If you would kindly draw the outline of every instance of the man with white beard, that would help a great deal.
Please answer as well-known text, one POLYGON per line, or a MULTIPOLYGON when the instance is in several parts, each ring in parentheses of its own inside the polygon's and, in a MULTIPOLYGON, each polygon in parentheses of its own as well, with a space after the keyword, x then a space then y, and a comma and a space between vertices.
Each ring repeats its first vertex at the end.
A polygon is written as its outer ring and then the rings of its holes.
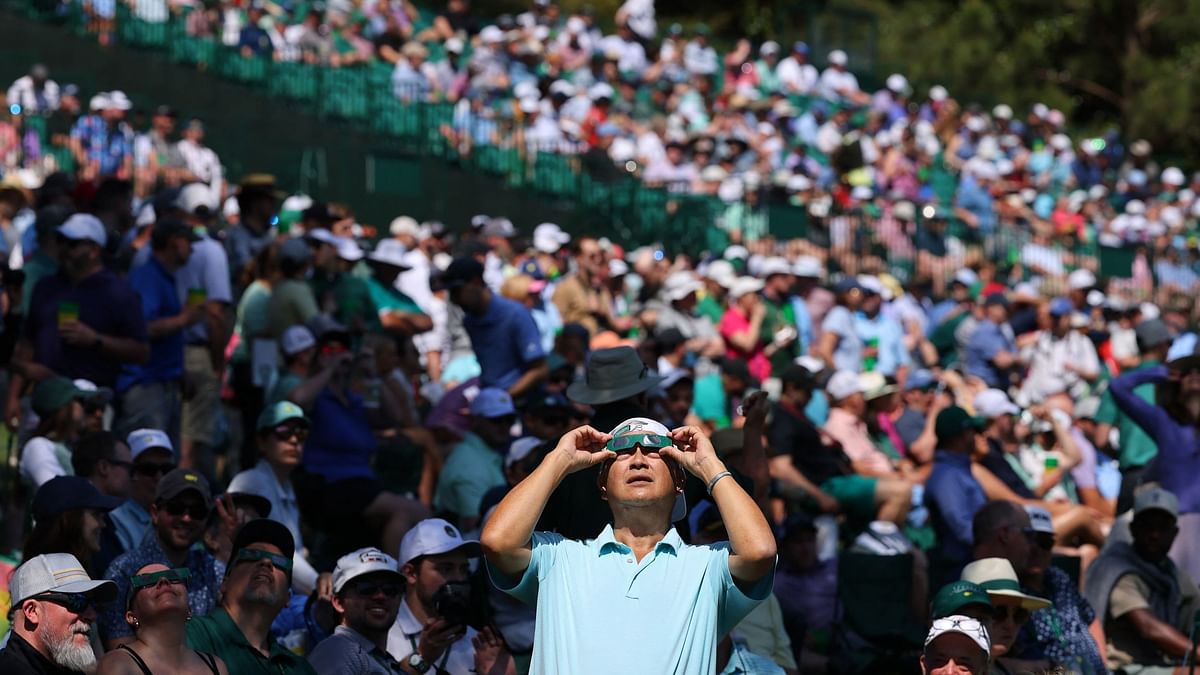
POLYGON ((11 614, 12 626, 8 644, 0 653, 0 672, 9 675, 92 673, 96 672, 96 658, 90 640, 97 614, 95 604, 115 601, 118 589, 112 581, 91 579, 77 558, 64 552, 34 556, 16 569, 9 583, 10 594, 13 599, 11 614))

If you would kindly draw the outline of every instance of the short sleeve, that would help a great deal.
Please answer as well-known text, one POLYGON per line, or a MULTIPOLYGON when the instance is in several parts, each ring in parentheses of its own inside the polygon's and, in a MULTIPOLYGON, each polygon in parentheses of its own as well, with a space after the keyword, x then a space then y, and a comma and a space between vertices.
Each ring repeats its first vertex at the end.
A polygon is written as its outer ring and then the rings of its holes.
POLYGON ((1096 422, 1103 424, 1113 425, 1118 421, 1119 413, 1114 400, 1109 390, 1106 388, 1100 400, 1100 405, 1095 415, 1096 422))
POLYGON ((517 579, 504 574, 489 563, 487 563, 488 574, 494 586, 501 591, 529 605, 535 605, 540 583, 553 567, 558 557, 559 550, 568 541, 561 534, 544 532, 535 532, 532 538, 530 563, 521 577, 517 579))
POLYGON ((210 301, 216 301, 224 303, 231 303, 233 299, 231 288, 228 258, 224 250, 214 242, 205 258, 205 264, 203 270, 203 282, 207 291, 207 296, 210 301))
POLYGON ((55 477, 67 475, 67 469, 60 464, 55 452, 53 443, 44 437, 36 437, 28 441, 23 448, 20 464, 21 474, 27 478, 36 488, 55 477))
POLYGON ((1149 608, 1149 588, 1146 583, 1134 574, 1125 574, 1114 585, 1110 593, 1109 604, 1109 613, 1115 620, 1135 610, 1149 608))
POLYGON ((728 542, 721 542, 707 547, 709 551, 709 572, 713 574, 718 583, 713 587, 718 594, 718 635, 723 636, 727 634, 750 613, 753 609, 770 595, 773 589, 775 565, 745 593, 733 579, 729 566, 730 549, 728 542))
POLYGON ((826 315, 822 323, 822 331, 832 333, 841 337, 845 337, 854 333, 854 328, 852 324, 852 318, 847 310, 841 307, 834 307, 826 315))

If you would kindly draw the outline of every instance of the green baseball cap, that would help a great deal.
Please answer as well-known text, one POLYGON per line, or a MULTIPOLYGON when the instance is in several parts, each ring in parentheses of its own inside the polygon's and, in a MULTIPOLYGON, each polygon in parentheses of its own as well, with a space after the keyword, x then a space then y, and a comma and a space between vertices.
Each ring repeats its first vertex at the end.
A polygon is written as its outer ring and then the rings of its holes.
POLYGON ((262 431, 278 425, 286 421, 296 419, 307 425, 309 421, 306 417, 302 408, 291 401, 284 400, 276 403, 264 409, 257 420, 256 431, 262 431))
POLYGON ((939 412, 935 424, 935 434, 940 442, 954 438, 968 430, 982 430, 986 424, 986 418, 971 415, 959 406, 951 406, 939 412))
POLYGON ((957 614, 962 614, 962 608, 973 605, 977 605, 989 608, 993 606, 985 589, 976 583, 965 581, 956 581, 942 587, 935 596, 932 603, 932 618, 936 619, 957 614))
POLYGON ((74 400, 88 397, 89 393, 75 386, 72 380, 65 377, 57 376, 40 381, 34 388, 31 401, 34 412, 40 417, 46 417, 52 415, 74 400))

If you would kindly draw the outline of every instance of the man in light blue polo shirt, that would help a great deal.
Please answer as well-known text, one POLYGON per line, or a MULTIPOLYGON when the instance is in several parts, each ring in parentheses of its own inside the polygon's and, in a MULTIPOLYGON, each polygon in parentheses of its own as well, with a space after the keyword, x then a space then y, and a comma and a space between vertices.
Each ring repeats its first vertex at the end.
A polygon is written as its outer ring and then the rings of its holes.
POLYGON ((492 582, 501 590, 538 607, 531 674, 715 673, 717 643, 771 591, 776 552, 775 540, 767 521, 751 497, 733 480, 708 439, 697 427, 681 427, 671 432, 656 421, 632 417, 608 435, 585 425, 566 434, 530 476, 515 487, 499 504, 481 534, 492 582), (595 539, 581 542, 533 530, 550 494, 567 474, 601 463, 601 494, 612 510, 613 520, 595 539), (682 497, 686 470, 705 483, 729 529, 730 541, 706 546, 685 545, 671 523, 685 516, 682 497))

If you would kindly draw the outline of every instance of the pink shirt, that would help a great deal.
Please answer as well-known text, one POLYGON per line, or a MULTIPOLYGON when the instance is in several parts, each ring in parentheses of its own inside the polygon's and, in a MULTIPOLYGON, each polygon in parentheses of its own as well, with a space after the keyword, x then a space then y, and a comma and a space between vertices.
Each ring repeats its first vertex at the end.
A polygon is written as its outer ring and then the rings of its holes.
POLYGON ((718 326, 721 336, 726 339, 728 357, 741 358, 747 362, 750 374, 761 383, 771 375, 771 365, 764 352, 764 346, 761 339, 756 340, 755 349, 751 354, 735 348, 729 338, 733 335, 747 331, 750 327, 750 322, 740 309, 734 307, 726 310, 718 326))
POLYGON ((865 422, 843 409, 835 407, 830 409, 828 418, 823 428, 829 435, 840 443, 847 457, 854 463, 862 463, 875 475, 893 475, 895 470, 887 456, 875 447, 871 439, 865 422))

